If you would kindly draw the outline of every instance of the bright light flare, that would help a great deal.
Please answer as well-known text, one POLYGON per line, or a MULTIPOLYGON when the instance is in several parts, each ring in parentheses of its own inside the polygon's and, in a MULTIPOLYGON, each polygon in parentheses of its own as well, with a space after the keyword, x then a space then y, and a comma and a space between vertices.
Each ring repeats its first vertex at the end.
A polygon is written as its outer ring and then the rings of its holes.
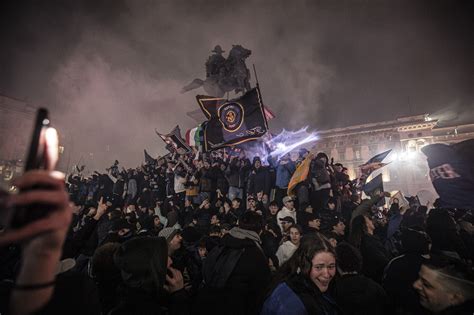
POLYGON ((281 133, 271 139, 272 140, 267 141, 267 144, 271 149, 270 155, 278 160, 283 156, 292 151, 308 143, 313 142, 319 139, 316 132, 307 132, 308 126, 307 126, 295 131, 288 131, 284 129, 281 133))

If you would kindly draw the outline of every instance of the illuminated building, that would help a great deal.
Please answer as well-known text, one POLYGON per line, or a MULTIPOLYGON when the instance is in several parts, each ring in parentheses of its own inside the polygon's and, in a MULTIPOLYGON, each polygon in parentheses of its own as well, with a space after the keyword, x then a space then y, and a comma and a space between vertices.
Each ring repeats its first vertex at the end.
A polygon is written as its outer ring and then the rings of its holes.
POLYGON ((315 144, 314 149, 324 152, 329 156, 334 158, 335 163, 339 162, 348 168, 350 177, 354 178, 359 175, 359 166, 375 155, 389 149, 394 151, 383 161, 391 163, 372 175, 376 175, 381 172, 385 183, 385 190, 389 191, 396 190, 401 190, 406 194, 412 195, 422 190, 434 191, 429 178, 429 174, 425 156, 419 151, 423 146, 434 143, 444 143, 449 144, 459 142, 467 139, 474 138, 474 123, 468 124, 442 126, 438 120, 432 119, 427 115, 415 115, 417 116, 404 117, 393 120, 319 131, 320 140, 315 144))

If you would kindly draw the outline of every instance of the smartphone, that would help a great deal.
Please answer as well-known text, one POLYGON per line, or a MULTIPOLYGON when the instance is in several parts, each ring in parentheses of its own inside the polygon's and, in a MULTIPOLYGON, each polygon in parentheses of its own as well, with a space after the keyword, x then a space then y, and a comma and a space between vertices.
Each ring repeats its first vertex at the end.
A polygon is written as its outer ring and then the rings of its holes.
MULTIPOLYGON (((37 112, 33 132, 29 149, 27 154, 24 172, 36 169, 54 169, 54 167, 58 157, 57 142, 57 136, 54 132, 55 139, 51 139, 49 130, 50 124, 48 110, 44 108, 39 108, 37 112)), ((18 207, 14 209, 9 227, 17 229, 46 216, 52 209, 47 205, 42 204, 40 205, 33 205, 26 207, 18 207)), ((42 189, 48 189, 48 187, 32 187, 27 190, 42 189)))
POLYGON ((43 108, 39 108, 37 112, 33 133, 27 157, 25 167, 25 172, 30 170, 37 169, 44 169, 47 167, 45 159, 45 136, 47 128, 51 125, 48 116, 48 110, 43 108))

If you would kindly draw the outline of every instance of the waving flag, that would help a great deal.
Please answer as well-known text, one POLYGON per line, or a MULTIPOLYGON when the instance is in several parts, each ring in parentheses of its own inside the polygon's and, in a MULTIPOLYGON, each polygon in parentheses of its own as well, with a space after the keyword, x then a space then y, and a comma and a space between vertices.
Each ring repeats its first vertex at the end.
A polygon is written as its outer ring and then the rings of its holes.
POLYGON ((197 100, 203 112, 208 120, 203 127, 203 147, 204 151, 208 151, 238 144, 257 139, 266 134, 268 127, 264 109, 261 99, 259 88, 254 88, 239 98, 232 100, 207 96, 198 95, 197 100))
POLYGON ((365 163, 364 164, 359 166, 361 173, 360 177, 357 180, 357 182, 356 186, 360 188, 361 187, 365 184, 367 179, 370 175, 370 174, 376 170, 381 168, 388 164, 382 162, 388 155, 392 150, 392 149, 385 151, 374 156, 365 163))
POLYGON ((156 134, 166 143, 166 149, 173 153, 176 152, 180 154, 184 154, 187 153, 192 152, 192 150, 186 143, 182 138, 181 135, 179 126, 177 126, 168 134, 162 134, 160 133, 155 129, 156 134))

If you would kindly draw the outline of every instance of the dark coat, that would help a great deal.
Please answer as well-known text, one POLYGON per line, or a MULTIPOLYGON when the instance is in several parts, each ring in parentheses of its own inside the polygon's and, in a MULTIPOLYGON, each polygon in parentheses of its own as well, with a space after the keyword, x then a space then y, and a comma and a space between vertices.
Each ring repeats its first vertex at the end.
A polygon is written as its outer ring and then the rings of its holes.
MULTIPOLYGON (((260 248, 256 246, 255 242, 249 239, 238 239, 227 234, 222 240, 224 248, 239 250, 243 251, 235 267, 226 282, 224 288, 216 288, 205 286, 198 295, 194 308, 195 314, 259 314, 258 302, 261 298, 270 280, 271 275, 267 259, 260 248)), ((213 266, 209 266, 209 261, 207 258, 204 262, 205 268, 213 269, 213 266)), ((219 250, 218 247, 213 250, 219 250)))
POLYGON ((267 168, 262 166, 257 169, 253 168, 249 175, 247 193, 250 194, 256 194, 261 191, 265 194, 269 195, 271 188, 270 179, 270 175, 267 168))
POLYGON ((419 253, 408 253, 392 259, 386 267, 382 283, 383 286, 386 291, 392 305, 401 311, 413 314, 422 314, 426 313, 419 303, 419 297, 412 284, 418 279, 418 274, 422 264, 426 260, 419 253))
MULTIPOLYGON (((189 299, 184 289, 178 291, 166 297, 161 297, 157 294, 152 294, 148 292, 136 290, 127 289, 122 292, 122 297, 119 304, 109 312, 109 315, 151 315, 172 314, 181 315, 190 314, 189 309, 189 299)), ((166 294, 168 293, 164 292, 162 293, 166 294)))
POLYGON ((202 168, 197 174, 200 180, 200 192, 214 192, 216 188, 216 172, 215 168, 210 168, 208 169, 202 168))
POLYGON ((381 283, 383 272, 390 259, 388 254, 385 248, 382 243, 377 237, 368 235, 364 235, 362 239, 361 246, 360 250, 363 258, 363 262, 362 273, 368 277, 379 283, 381 283))
POLYGON ((349 275, 344 275, 334 280, 335 285, 334 290, 334 297, 338 306, 341 308, 345 315, 374 315, 387 313, 388 299, 384 289, 376 282, 362 275, 356 274, 347 274, 349 275))

